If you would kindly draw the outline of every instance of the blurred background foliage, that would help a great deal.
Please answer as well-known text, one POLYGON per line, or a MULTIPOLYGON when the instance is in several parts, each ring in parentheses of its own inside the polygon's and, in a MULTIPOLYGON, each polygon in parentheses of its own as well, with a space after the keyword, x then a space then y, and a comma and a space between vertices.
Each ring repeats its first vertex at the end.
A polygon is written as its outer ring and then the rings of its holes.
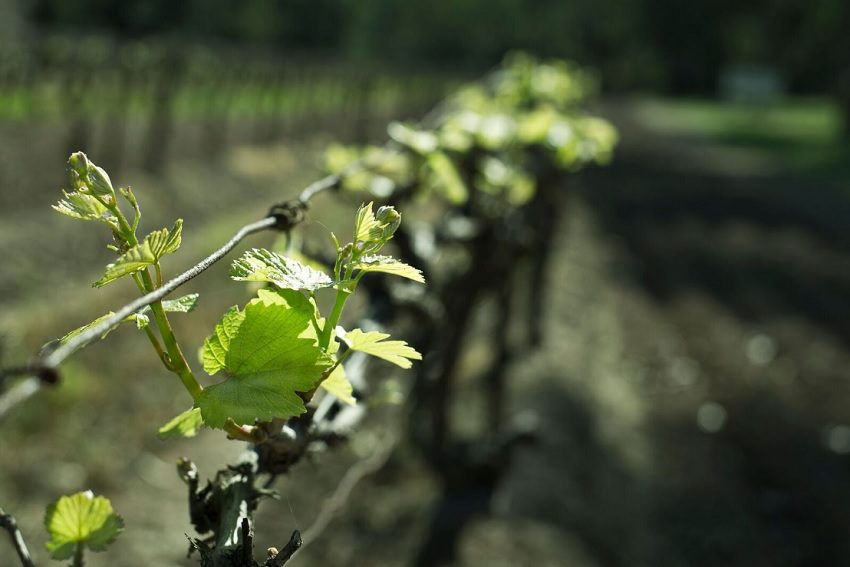
POLYGON ((181 3, 164 0, 78 0, 8 0, 4 37, 22 39, 44 30, 72 30, 76 33, 102 32, 126 39, 170 35, 189 40, 214 40, 256 44, 276 49, 316 50, 346 59, 463 66, 495 65, 507 50, 524 49, 542 56, 572 58, 600 70, 608 88, 617 90, 641 88, 676 93, 704 93, 713 91, 720 68, 731 63, 768 64, 780 68, 795 93, 820 92, 832 88, 847 60, 846 33, 848 9, 842 0, 756 0, 748 3, 729 0, 699 0, 685 4, 671 0, 572 0, 437 0, 430 2, 403 2, 396 0, 189 0, 181 3))

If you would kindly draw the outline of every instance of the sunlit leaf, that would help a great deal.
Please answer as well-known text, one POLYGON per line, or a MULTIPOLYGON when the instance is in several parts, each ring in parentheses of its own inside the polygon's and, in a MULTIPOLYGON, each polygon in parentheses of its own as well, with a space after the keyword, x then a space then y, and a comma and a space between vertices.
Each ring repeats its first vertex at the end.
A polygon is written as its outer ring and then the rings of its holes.
POLYGON ((158 429, 158 437, 163 440, 178 438, 187 438, 196 436, 203 423, 201 412, 199 408, 193 407, 183 412, 158 429))
POLYGON ((398 340, 385 340, 391 335, 376 331, 365 332, 359 329, 350 330, 342 337, 350 349, 372 355, 392 363, 406 370, 412 366, 411 360, 421 360, 423 356, 404 341, 398 340))
POLYGON ((326 379, 321 383, 321 387, 341 401, 349 405, 356 405, 357 402, 353 395, 353 387, 346 377, 344 366, 341 364, 336 367, 326 379))
POLYGON ((76 191, 70 193, 63 191, 64 198, 60 200, 57 204, 52 206, 53 209, 62 214, 75 218, 85 220, 100 221, 108 224, 116 222, 116 217, 101 204, 94 196, 76 191))
POLYGON ((370 202, 367 204, 361 205, 358 209, 355 216, 355 222, 354 241, 368 242, 375 240, 381 237, 382 231, 381 225, 376 218, 372 209, 374 203, 370 202))
POLYGON ((371 256, 364 256, 354 267, 364 272, 378 272, 385 273, 402 277, 421 283, 426 283, 421 271, 407 264, 388 256, 383 256, 373 255, 371 256))
POLYGON ((101 287, 124 276, 137 272, 159 261, 162 256, 172 253, 178 249, 181 243, 182 225, 182 219, 178 219, 171 231, 165 228, 151 233, 140 243, 128 250, 115 261, 107 266, 104 276, 92 285, 96 287, 101 287))
MULTIPOLYGON (((63 344, 84 332, 96 326, 115 314, 111 311, 92 321, 69 332, 59 339, 59 343, 63 344)), ((149 323, 148 317, 141 313, 135 313, 122 320, 121 323, 130 322, 135 322, 138 329, 142 331, 149 323)), ((100 338, 103 339, 117 327, 117 325, 103 332, 100 338)))
POLYGON ((115 513, 109 500, 101 496, 95 497, 90 490, 69 496, 61 496, 59 500, 48 507, 45 517, 45 526, 51 537, 46 546, 54 559, 63 560, 72 557, 78 545, 83 545, 94 551, 103 551, 123 530, 123 519, 115 513))
POLYGON ((96 287, 101 287, 124 276, 137 272, 156 262, 156 257, 153 253, 147 240, 129 249, 113 263, 108 265, 102 278, 93 284, 96 287))
POLYGON ((253 249, 248 251, 240 258, 232 263, 230 270, 230 275, 234 280, 243 281, 268 282, 280 288, 298 290, 315 290, 330 287, 334 284, 333 280, 324 273, 290 258, 265 249, 253 249))
POLYGON ((167 312, 172 312, 187 313, 193 311, 197 305, 199 297, 199 293, 193 293, 171 300, 163 300, 162 303, 163 310, 167 312))
POLYGON ((298 393, 313 390, 334 361, 318 347, 312 320, 315 316, 312 305, 302 296, 303 302, 289 301, 291 297, 267 292, 248 303, 244 310, 230 309, 216 329, 216 333, 205 341, 203 357, 205 369, 212 373, 223 370, 227 376, 224 381, 205 388, 197 400, 205 423, 212 427, 222 427, 227 419, 231 418, 238 424, 252 424, 256 420, 291 417, 307 411, 298 393))
POLYGON ((203 348, 202 358, 204 370, 209 374, 213 375, 226 366, 226 359, 231 339, 237 332, 244 319, 244 313, 239 310, 237 306, 233 306, 224 314, 220 322, 216 325, 214 334, 210 336, 205 340, 203 348))
POLYGON ((179 248, 182 242, 182 233, 183 219, 178 219, 170 231, 165 228, 152 232, 145 238, 154 256, 157 260, 166 255, 176 252, 179 248))

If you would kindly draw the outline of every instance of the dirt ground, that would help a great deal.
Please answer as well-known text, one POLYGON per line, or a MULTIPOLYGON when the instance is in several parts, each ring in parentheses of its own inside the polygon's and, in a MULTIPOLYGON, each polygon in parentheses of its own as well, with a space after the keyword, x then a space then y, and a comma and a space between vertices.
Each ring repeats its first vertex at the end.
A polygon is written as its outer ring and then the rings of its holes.
MULTIPOLYGON (((580 175, 570 188, 550 269, 543 348, 517 357, 509 368, 511 414, 538 422, 539 442, 517 451, 493 501, 493 512, 468 524, 460 540, 458 566, 790 566, 850 565, 850 405, 846 373, 850 332, 850 202, 845 189, 787 172, 767 154, 655 134, 634 119, 626 106, 605 108, 624 134, 614 165, 580 175)), ((198 461, 203 475, 234 459, 240 447, 222 444, 218 433, 204 432, 198 440, 165 444, 153 438, 154 428, 181 408, 175 389, 144 387, 140 381, 164 379, 137 337, 116 334, 114 347, 126 355, 119 364, 108 360, 105 349, 82 355, 66 388, 35 402, 0 428, 0 504, 18 514, 31 541, 40 541, 40 506, 62 492, 91 487, 110 496, 127 519, 127 532, 109 552, 91 556, 90 566, 191 565, 182 559, 188 525, 184 489, 173 473, 173 461, 183 453, 198 461), (102 386, 137 360, 138 379, 121 386, 102 386)), ((410 566, 423 541, 440 486, 411 447, 402 443, 384 468, 359 483, 336 519, 292 561, 292 565, 410 566)), ((305 530, 351 465, 372 452, 369 427, 348 448, 315 458, 276 483, 282 499, 264 504, 259 516, 258 546, 281 545, 295 527, 305 530)), ((468 344, 465 409, 474 408, 480 392, 474 372, 489 353, 483 339, 468 344)), ((42 309, 19 345, 50 331, 49 314, 42 309)), ((214 309, 240 296, 200 282, 214 309)), ((483 330, 498 305, 484 305, 480 319, 483 330)), ((204 331, 186 327, 190 341, 202 339, 204 331)), ((0 557, 8 558, 8 543, 1 541, 0 557)), ((252 200, 269 196, 256 188, 252 200)))

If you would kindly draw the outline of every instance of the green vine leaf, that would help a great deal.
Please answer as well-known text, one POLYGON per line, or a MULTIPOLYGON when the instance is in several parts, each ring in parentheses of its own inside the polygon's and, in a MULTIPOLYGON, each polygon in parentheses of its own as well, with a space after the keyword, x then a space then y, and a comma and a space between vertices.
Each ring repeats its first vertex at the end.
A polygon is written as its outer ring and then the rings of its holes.
POLYGON ((178 219, 171 230, 165 228, 151 233, 140 243, 125 252, 115 262, 108 265, 102 278, 93 284, 94 287, 101 287, 122 277, 139 271, 158 262, 162 256, 175 252, 180 246, 182 239, 182 219, 178 219))
MULTIPOLYGON (((199 298, 199 293, 192 293, 170 300, 163 300, 161 303, 162 307, 165 312, 178 313, 187 313, 193 311, 197 306, 199 298)), ((151 308, 147 306, 139 311, 139 315, 146 314, 151 308)))
POLYGON ((404 341, 398 340, 385 340, 391 335, 376 331, 365 332, 359 329, 354 329, 342 335, 340 332, 341 337, 351 350, 362 352, 383 359, 404 369, 412 368, 412 360, 421 360, 423 356, 404 341))
POLYGON ((166 300, 162 301, 163 310, 167 312, 186 313, 193 311, 197 306, 199 298, 199 293, 191 293, 172 300, 166 300))
POLYGON ((182 234, 183 220, 178 218, 174 225, 170 231, 165 228, 150 233, 145 239, 149 244, 151 250, 157 262, 163 256, 176 252, 182 243, 182 234))
POLYGON ((129 249, 113 263, 108 265, 102 278, 93 284, 94 287, 101 287, 124 276, 137 272, 156 262, 156 258, 150 248, 149 242, 146 240, 141 243, 129 249))
MULTIPOLYGON (((78 335, 97 325, 115 314, 111 311, 94 320, 69 332, 59 339, 60 344, 64 344, 78 335)), ((122 321, 122 323, 131 322, 135 322, 138 329, 143 330, 149 323, 149 318, 141 312, 130 315, 122 321)), ((100 338, 105 339, 108 334, 118 326, 116 326, 104 332, 100 338)))
POLYGON ((383 232, 381 224, 376 218, 373 212, 373 203, 372 202, 360 206, 357 211, 355 217, 354 241, 369 242, 380 239, 383 232))
POLYGON ((214 334, 207 338, 204 343, 202 355, 202 361, 204 369, 208 374, 213 375, 226 367, 226 359, 231 340, 238 330, 244 320, 245 314, 239 310, 237 306, 233 306, 224 314, 220 322, 216 325, 214 334))
MULTIPOLYGON (((381 206, 375 214, 372 210, 373 202, 359 206, 355 218, 354 242, 352 246, 357 243, 357 250, 351 250, 356 255, 377 252, 391 239, 400 225, 401 215, 391 206, 381 206)), ((337 255, 344 254, 344 248, 340 248, 337 255)))
POLYGON ((203 424, 201 412, 199 408, 194 407, 183 412, 158 429, 158 437, 163 440, 195 437, 203 424))
POLYGON ((222 370, 228 375, 226 380, 204 389, 197 401, 205 423, 212 427, 222 428, 227 418, 231 418, 238 424, 253 424, 255 420, 292 417, 307 411, 297 392, 308 392, 316 387, 326 371, 333 365, 333 359, 319 349, 312 321, 315 315, 313 306, 300 293, 280 294, 265 292, 247 304, 243 311, 234 308, 227 312, 213 335, 204 344, 203 360, 205 369, 212 373, 222 370))
POLYGON ((53 559, 61 560, 72 558, 78 545, 83 545, 94 551, 102 551, 123 531, 124 523, 122 518, 114 512, 111 503, 107 498, 100 496, 95 497, 90 490, 69 496, 61 496, 59 500, 48 507, 44 520, 45 526, 50 535, 50 539, 46 546, 53 559))
POLYGON ((356 405, 356 399, 353 395, 353 385, 348 381, 344 367, 341 363, 335 368, 321 384, 322 388, 341 401, 349 405, 356 405))
POLYGON ((58 212, 67 216, 84 220, 98 221, 113 226, 117 221, 116 217, 101 203, 92 195, 83 193, 76 191, 69 193, 63 190, 64 197, 51 207, 58 212))
POLYGON ((367 273, 372 272, 379 272, 403 277, 421 283, 425 283, 425 279, 420 270, 389 256, 372 255, 370 256, 364 256, 355 266, 355 268, 367 273))
POLYGON ((238 281, 270 282, 281 289, 304 290, 312 291, 333 286, 335 282, 326 274, 298 261, 265 249, 253 249, 246 252, 243 256, 232 263, 230 270, 231 278, 238 281))

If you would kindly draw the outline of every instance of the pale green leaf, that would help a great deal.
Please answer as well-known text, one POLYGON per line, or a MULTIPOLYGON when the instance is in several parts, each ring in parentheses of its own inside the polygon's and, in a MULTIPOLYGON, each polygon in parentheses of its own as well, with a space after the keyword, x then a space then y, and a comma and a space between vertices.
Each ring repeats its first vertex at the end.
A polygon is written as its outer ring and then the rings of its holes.
POLYGON ((72 557, 78 544, 82 544, 94 551, 101 551, 120 534, 124 526, 123 519, 115 513, 109 500, 101 496, 95 497, 90 490, 69 496, 61 496, 59 500, 48 507, 45 517, 45 526, 51 537, 46 546, 54 559, 63 560, 72 557))
MULTIPOLYGON (((115 313, 111 311, 88 323, 69 332, 59 339, 60 343, 62 344, 66 343, 78 335, 99 324, 114 314, 115 313)), ((104 339, 114 328, 105 331, 100 338, 104 339)))
POLYGON ((250 302, 243 311, 231 310, 216 328, 216 334, 205 341, 203 358, 205 368, 212 371, 224 370, 228 377, 225 381, 205 388, 197 400, 205 423, 212 427, 222 428, 228 417, 239 424, 252 424, 256 420, 268 421, 274 418, 286 418, 302 414, 306 409, 298 393, 313 390, 334 361, 318 347, 312 320, 315 315, 312 305, 302 295, 303 303, 294 299, 293 295, 266 292, 250 302))
POLYGON ((57 204, 52 206, 53 209, 62 214, 78 219, 98 221, 108 223, 114 223, 116 220, 115 216, 102 204, 93 196, 75 191, 70 193, 63 191, 64 198, 60 200, 57 204))
POLYGON ((115 262, 108 265, 102 278, 93 284, 96 287, 101 287, 124 276, 134 273, 147 267, 155 263, 157 259, 150 247, 148 239, 128 250, 118 258, 115 262))
MULTIPOLYGON (((99 324, 115 314, 111 311, 91 322, 75 329, 69 332, 58 340, 62 344, 66 343, 78 335, 99 324)), ((130 315, 122 321, 122 323, 134 321, 140 330, 144 329, 149 323, 148 317, 141 313, 136 313, 130 315)), ((118 326, 107 330, 101 335, 100 339, 105 339, 108 334, 118 326)))
POLYGON ((193 293, 171 300, 163 300, 162 303, 163 310, 167 312, 172 312, 187 313, 193 311, 197 305, 199 297, 199 293, 193 293))
POLYGON ((165 228, 150 233, 145 239, 148 243, 153 254, 157 260, 166 255, 173 253, 178 250, 182 242, 182 233, 183 219, 178 219, 170 231, 165 228))
POLYGON ((214 334, 210 336, 205 340, 203 348, 202 358, 204 370, 209 374, 213 375, 226 366, 226 357, 232 337, 236 334, 244 319, 244 313, 240 311, 237 306, 233 306, 224 314, 220 322, 216 325, 214 334))
POLYGON ((354 241, 369 242, 380 238, 383 232, 382 226, 378 221, 375 216, 372 209, 374 203, 370 202, 368 204, 362 205, 358 208, 355 218, 355 222, 354 241))
POLYGON ((362 352, 383 359, 405 369, 412 367, 411 360, 421 360, 423 356, 404 341, 398 340, 385 340, 391 335, 376 331, 365 332, 359 329, 353 329, 345 334, 343 339, 351 350, 362 352))
POLYGON ((356 399, 353 395, 353 387, 347 378, 344 367, 340 363, 321 384, 322 388, 341 401, 349 405, 356 405, 356 399))
MULTIPOLYGON (((163 300, 161 304, 164 311, 172 313, 187 313, 193 311, 197 306, 199 295, 198 293, 193 293, 171 300, 163 300)), ((129 316, 128 319, 134 319, 141 330, 149 323, 149 319, 147 315, 150 311, 150 306, 147 306, 140 310, 137 314, 129 316)))
POLYGON ((134 273, 158 262, 161 257, 177 250, 181 244, 182 224, 182 219, 178 219, 171 231, 165 228, 152 232, 140 243, 128 250, 115 261, 107 266, 104 276, 92 285, 96 287, 101 287, 124 276, 134 273))
POLYGON ((303 290, 313 291, 334 285, 333 280, 326 274, 292 259, 264 249, 253 249, 248 251, 240 258, 232 263, 230 270, 230 275, 234 280, 243 281, 268 282, 282 289, 303 290))
POLYGON ((372 255, 370 256, 364 256, 355 266, 355 268, 367 273, 372 272, 378 272, 385 273, 402 277, 421 283, 426 283, 421 271, 407 264, 388 256, 372 255))
POLYGON ((187 438, 196 436, 203 423, 201 412, 199 408, 194 407, 183 412, 158 429, 158 437, 163 440, 178 438, 187 438))

